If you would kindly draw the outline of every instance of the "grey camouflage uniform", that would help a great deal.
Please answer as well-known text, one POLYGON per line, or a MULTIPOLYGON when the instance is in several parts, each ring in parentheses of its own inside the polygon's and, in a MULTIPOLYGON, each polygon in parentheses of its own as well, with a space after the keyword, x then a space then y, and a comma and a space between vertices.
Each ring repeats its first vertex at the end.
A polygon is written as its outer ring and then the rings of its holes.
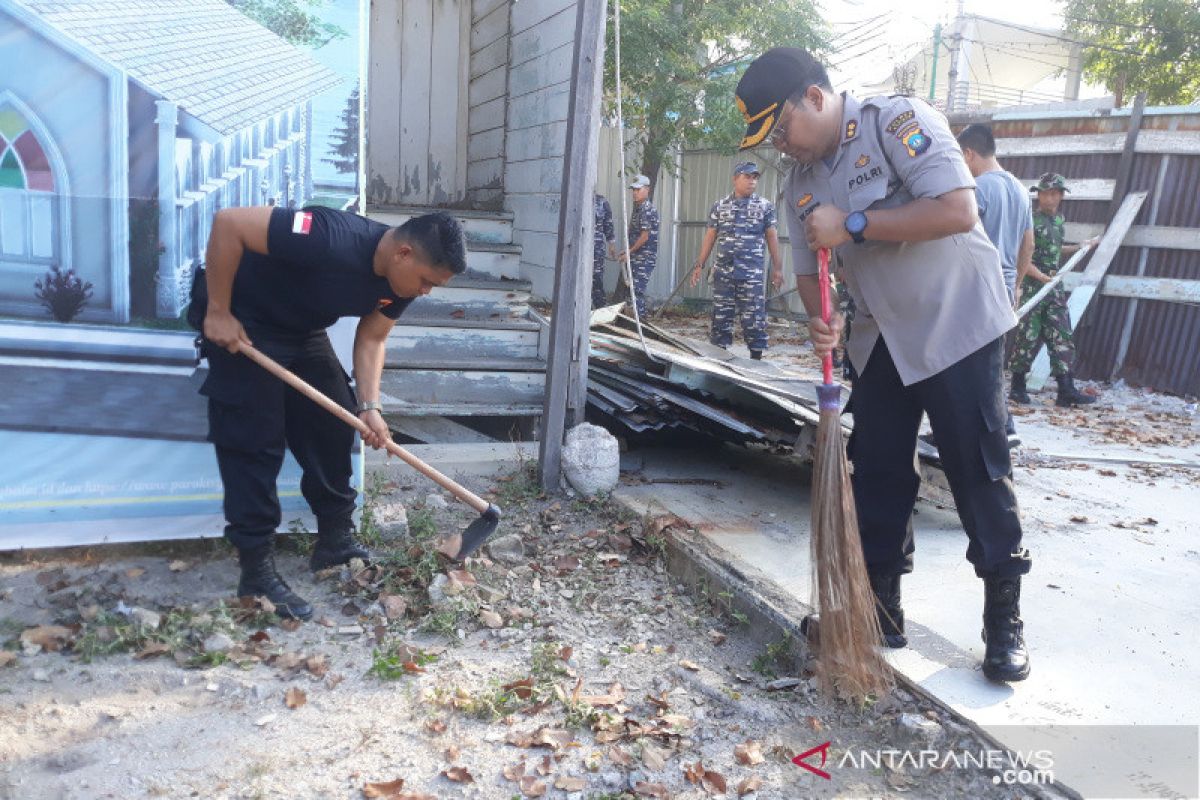
POLYGON ((630 266, 633 278, 637 309, 639 317, 645 317, 645 293, 650 276, 657 263, 659 231, 659 213, 650 199, 634 206, 628 226, 628 237, 631 248, 643 230, 648 231, 649 237, 643 246, 631 255, 630 266))
POLYGON ((732 344, 735 317, 740 318, 743 339, 751 351, 765 351, 768 345, 765 305, 765 275, 764 240, 767 230, 776 227, 775 205, 756 194, 741 199, 732 193, 713 204, 706 227, 717 231, 714 271, 713 306, 710 342, 725 348, 732 344))
POLYGON ((595 217, 594 232, 594 251, 592 297, 592 307, 597 308, 606 304, 606 297, 604 289, 604 273, 607 247, 615 241, 615 232, 612 211, 609 201, 602 195, 597 193, 594 197, 594 213, 595 217))

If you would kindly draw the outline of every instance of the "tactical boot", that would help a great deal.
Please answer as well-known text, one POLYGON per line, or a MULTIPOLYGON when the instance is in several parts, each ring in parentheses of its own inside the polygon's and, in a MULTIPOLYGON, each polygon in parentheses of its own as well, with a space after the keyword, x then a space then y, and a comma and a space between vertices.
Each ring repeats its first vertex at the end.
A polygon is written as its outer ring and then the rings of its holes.
POLYGON ((754 360, 761 360, 763 356, 763 352, 760 350, 750 350, 750 358, 754 360))
POLYGON ((274 563, 272 545, 269 543, 255 548, 239 548, 238 554, 241 573, 238 588, 238 597, 259 596, 266 597, 275 607, 277 613, 280 617, 307 620, 313 615, 313 607, 305 600, 294 593, 278 573, 274 563))
POLYGON ((319 530, 317 541, 310 559, 310 567, 314 572, 334 566, 349 564, 351 559, 358 558, 365 562, 370 560, 370 553, 367 548, 355 540, 353 528, 349 526, 342 526, 328 530, 319 530))
POLYGON ((1069 372, 1055 377, 1059 387, 1055 405, 1059 407, 1072 407, 1092 404, 1096 402, 1096 398, 1081 392, 1075 387, 1072 376, 1069 372))
POLYGON ((1024 680, 1030 673, 1029 659, 1023 636, 1023 623, 1020 618, 1019 605, 1021 578, 1017 577, 985 577, 985 600, 982 637, 985 644, 985 654, 982 668, 985 676, 993 681, 1012 682, 1024 680))
POLYGON ((907 646, 907 639, 904 633, 904 613, 901 606, 900 575, 886 575, 870 574, 869 579, 875 597, 877 613, 882 633, 883 644, 890 648, 901 648, 907 646))
POLYGON ((1031 405, 1031 399, 1027 391, 1026 384, 1027 373, 1018 373, 1014 372, 1012 375, 1009 399, 1016 403, 1023 405, 1031 405))

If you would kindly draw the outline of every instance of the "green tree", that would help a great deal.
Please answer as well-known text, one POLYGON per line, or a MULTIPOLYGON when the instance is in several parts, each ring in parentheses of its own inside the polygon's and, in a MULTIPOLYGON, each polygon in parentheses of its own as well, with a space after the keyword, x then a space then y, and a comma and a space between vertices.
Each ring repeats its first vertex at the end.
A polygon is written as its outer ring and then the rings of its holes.
POLYGON ((226 0, 231 6, 292 44, 317 49, 335 39, 343 38, 348 35, 341 27, 322 21, 314 11, 325 5, 326 0, 226 0))
POLYGON ((321 158, 322 162, 331 164, 341 173, 357 173, 359 160, 359 122, 360 118, 359 107, 360 101, 359 88, 356 84, 341 115, 341 126, 335 129, 331 137, 335 143, 332 152, 335 158, 321 158))
MULTIPOLYGON (((734 101, 734 89, 744 69, 753 58, 774 46, 800 46, 819 53, 824 47, 828 36, 813 0, 621 0, 621 64, 623 117, 642 153, 640 172, 655 180, 661 164, 673 169, 667 153, 674 145, 728 147, 732 153, 746 128, 734 101)), ((606 53, 606 112, 615 116, 615 44, 612 11, 610 7, 606 53)))
POLYGON ((1084 41, 1083 67, 1088 79, 1102 83, 1115 94, 1119 107, 1131 95, 1144 91, 1150 104, 1186 104, 1200 99, 1200 5, 1194 0, 1068 0, 1065 10, 1065 28, 1076 38, 1084 41))

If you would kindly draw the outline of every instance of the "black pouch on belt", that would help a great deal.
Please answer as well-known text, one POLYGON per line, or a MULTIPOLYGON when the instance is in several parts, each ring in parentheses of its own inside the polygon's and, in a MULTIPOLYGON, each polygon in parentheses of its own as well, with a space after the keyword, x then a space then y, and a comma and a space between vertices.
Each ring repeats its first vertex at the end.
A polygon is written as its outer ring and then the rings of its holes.
POLYGON ((189 325, 196 330, 202 332, 208 303, 208 294, 205 268, 197 267, 194 271, 190 295, 190 303, 187 310, 186 319, 189 325))

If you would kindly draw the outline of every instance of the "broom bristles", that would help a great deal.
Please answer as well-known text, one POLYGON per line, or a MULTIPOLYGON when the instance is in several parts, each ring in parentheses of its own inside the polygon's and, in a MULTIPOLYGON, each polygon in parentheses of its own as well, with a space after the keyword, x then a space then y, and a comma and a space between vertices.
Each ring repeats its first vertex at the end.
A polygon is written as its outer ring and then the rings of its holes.
POLYGON ((812 602, 819 612, 819 645, 817 649, 817 678, 822 691, 857 699, 881 694, 892 686, 891 671, 880 651, 881 632, 862 551, 847 459, 837 410, 821 408, 815 452, 812 488, 812 517, 811 558, 813 577, 812 602))

